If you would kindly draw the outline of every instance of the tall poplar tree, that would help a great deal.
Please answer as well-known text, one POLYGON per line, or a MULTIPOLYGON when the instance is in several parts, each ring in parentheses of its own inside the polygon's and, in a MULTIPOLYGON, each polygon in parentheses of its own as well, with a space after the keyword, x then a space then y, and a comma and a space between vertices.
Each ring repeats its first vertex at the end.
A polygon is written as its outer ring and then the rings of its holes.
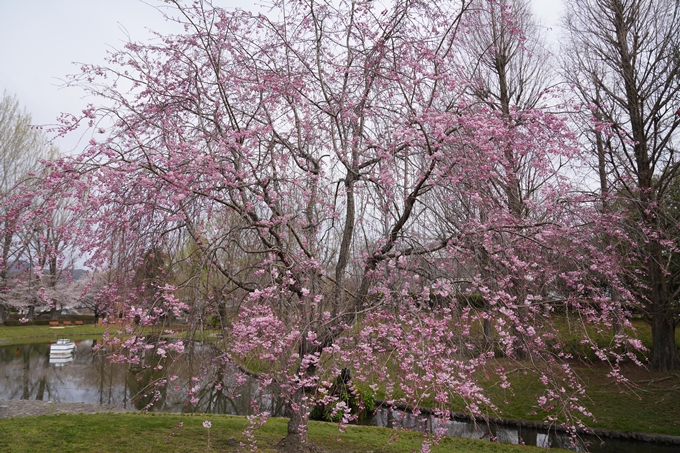
POLYGON ((570 83, 577 86, 582 102, 592 110, 593 127, 590 136, 597 154, 602 191, 608 205, 614 203, 625 211, 626 227, 639 253, 639 259, 636 264, 635 291, 644 308, 652 329, 653 341, 652 366, 664 371, 680 369, 680 359, 675 342, 680 286, 680 269, 670 265, 680 243, 679 219, 666 206, 680 176, 680 160, 678 156, 680 116, 677 112, 680 106, 680 3, 675 0, 574 0, 565 3, 567 11, 565 23, 570 36, 570 45, 565 50, 565 72, 570 83))

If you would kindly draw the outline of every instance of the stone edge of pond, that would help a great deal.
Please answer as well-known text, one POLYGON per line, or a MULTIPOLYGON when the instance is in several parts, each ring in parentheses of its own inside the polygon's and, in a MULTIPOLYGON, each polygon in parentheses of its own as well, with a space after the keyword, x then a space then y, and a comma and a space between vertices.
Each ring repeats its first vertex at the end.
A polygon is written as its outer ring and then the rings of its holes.
MULTIPOLYGON (((627 439, 662 444, 680 445, 680 436, 662 434, 638 432, 628 432, 598 428, 577 428, 577 434, 582 435, 591 435, 599 437, 615 439, 627 439)), ((557 425, 539 421, 496 417, 473 416, 467 413, 455 412, 451 412, 451 419, 461 421, 486 423, 539 429, 567 433, 568 429, 563 425, 557 425)), ((387 401, 377 400, 375 402, 376 408, 396 409, 404 412, 413 413, 415 408, 406 405, 396 404, 389 404, 387 401)), ((420 413, 428 415, 432 415, 434 411, 429 408, 419 408, 420 413)))

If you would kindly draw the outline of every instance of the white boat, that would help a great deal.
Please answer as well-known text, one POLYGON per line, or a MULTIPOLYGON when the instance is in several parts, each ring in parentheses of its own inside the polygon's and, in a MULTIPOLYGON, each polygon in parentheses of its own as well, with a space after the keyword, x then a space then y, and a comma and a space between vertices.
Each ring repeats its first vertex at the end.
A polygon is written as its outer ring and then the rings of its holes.
POLYGON ((57 356, 70 356, 75 354, 76 349, 76 345, 71 340, 67 339, 58 339, 57 342, 50 345, 50 357, 57 356))

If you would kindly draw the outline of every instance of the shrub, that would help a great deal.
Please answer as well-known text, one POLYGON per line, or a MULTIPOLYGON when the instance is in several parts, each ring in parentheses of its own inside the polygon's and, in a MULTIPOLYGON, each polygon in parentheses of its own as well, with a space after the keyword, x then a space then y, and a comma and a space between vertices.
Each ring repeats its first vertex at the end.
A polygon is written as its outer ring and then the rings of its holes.
POLYGON ((208 319, 208 325, 209 323, 210 327, 215 328, 221 327, 221 324, 220 317, 217 315, 212 314, 208 319))
POLYGON ((486 304, 484 297, 480 294, 476 293, 467 294, 457 293, 456 298, 458 302, 461 306, 469 306, 473 308, 480 309, 485 308, 486 304))

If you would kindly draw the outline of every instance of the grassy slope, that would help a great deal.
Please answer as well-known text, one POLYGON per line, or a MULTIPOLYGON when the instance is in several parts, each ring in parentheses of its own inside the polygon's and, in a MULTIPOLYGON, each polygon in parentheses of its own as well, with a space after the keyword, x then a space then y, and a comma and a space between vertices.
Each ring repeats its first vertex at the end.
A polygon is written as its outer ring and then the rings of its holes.
MULTIPOLYGON (((590 365, 573 361, 572 365, 582 380, 587 390, 587 399, 583 401, 593 415, 593 419, 584 418, 584 422, 588 427, 628 432, 644 432, 680 436, 680 385, 680 372, 662 373, 631 364, 622 364, 622 374, 631 381, 628 386, 618 386, 606 375, 609 369, 594 358, 594 354, 580 343, 581 337, 575 334, 567 339, 574 353, 591 360, 590 365)), ((501 412, 487 414, 498 417, 542 421, 547 417, 544 412, 536 412, 536 398, 542 395, 545 389, 536 376, 522 363, 499 359, 499 363, 511 372, 509 378, 512 385, 508 390, 501 389, 493 374, 489 372, 489 379, 480 382, 501 412)), ((651 348, 652 338, 650 326, 641 320, 635 320, 633 336, 640 339, 647 348, 651 348)), ((609 341, 608 332, 598 335, 593 327, 591 334, 601 344, 609 341)), ((680 329, 676 329, 676 343, 680 346, 680 329)), ((451 408, 464 413, 464 406, 451 408)), ((426 406, 432 403, 425 400, 422 404, 426 406)), ((646 359, 640 355, 641 360, 646 363, 646 359)), ((558 318, 554 322, 565 322, 558 318)), ((378 392, 378 398, 385 396, 378 392)), ((561 331, 568 335, 566 328, 561 331)))
MULTIPOLYGON (((580 366, 577 370, 586 387, 589 400, 585 402, 593 414, 594 420, 584 420, 589 427, 629 432, 645 432, 680 436, 680 407, 677 403, 680 399, 680 374, 654 372, 632 365, 624 367, 623 373, 631 380, 632 387, 618 387, 606 376, 604 368, 580 366)), ((520 419, 541 420, 545 415, 541 413, 534 414, 536 403, 534 395, 542 395, 543 388, 534 376, 526 375, 521 370, 512 374, 510 378, 512 392, 503 390, 496 386, 490 386, 489 392, 493 400, 498 402, 503 417, 520 419)))
MULTIPOLYGON (((573 365, 586 387, 589 401, 585 400, 595 419, 585 421, 589 427, 631 432, 646 432, 680 436, 680 405, 675 403, 680 400, 680 373, 661 373, 631 364, 622 364, 622 374, 630 380, 630 386, 618 386, 610 379, 606 377, 607 368, 594 359, 590 365, 580 364, 573 365)), ((543 388, 529 372, 525 375, 520 364, 517 365, 518 371, 510 377, 514 394, 504 391, 496 386, 490 386, 490 392, 494 400, 498 402, 508 401, 508 404, 499 404, 504 417, 541 420, 542 414, 531 415, 536 404, 534 395, 541 396, 543 388)), ((652 338, 650 326, 641 320, 633 320, 634 331, 629 333, 640 340, 647 348, 651 348, 652 338)), ((592 351, 585 350, 578 344, 581 338, 575 337, 570 339, 576 353, 593 359, 592 351)), ((592 336, 602 343, 609 341, 606 335, 598 335, 593 332, 592 336)), ((680 346, 680 329, 676 329, 676 343, 680 346)), ((640 360, 647 361, 641 355, 640 360)))
MULTIPOLYGON (((0 420, 0 451, 10 453, 42 452, 105 453, 177 452, 188 453, 208 451, 208 430, 201 425, 205 419, 211 420, 210 439, 210 451, 237 451, 240 442, 246 441, 242 432, 248 423, 244 417, 191 415, 109 414, 89 415, 62 415, 0 420), (183 427, 175 429, 181 420, 183 427)), ((309 434, 312 443, 330 452, 385 452, 404 453, 418 451, 424 438, 424 434, 371 427, 349 427, 343 435, 339 433, 337 425, 317 422, 311 422, 309 434)), ((471 440, 446 438, 432 448, 432 452, 501 453, 526 453, 544 451, 544 449, 471 440)), ((270 452, 286 433, 286 421, 282 419, 270 419, 256 434, 258 451, 270 452)))

